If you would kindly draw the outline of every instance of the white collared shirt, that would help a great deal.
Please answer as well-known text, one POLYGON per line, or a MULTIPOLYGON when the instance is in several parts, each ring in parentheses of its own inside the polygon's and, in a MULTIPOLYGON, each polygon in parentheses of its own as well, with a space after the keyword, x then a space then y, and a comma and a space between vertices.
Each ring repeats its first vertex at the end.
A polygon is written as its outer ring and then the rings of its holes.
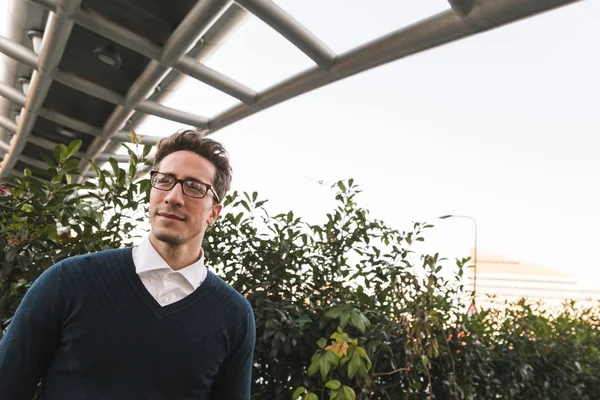
POLYGON ((133 259, 136 271, 142 282, 148 291, 161 306, 166 306, 182 299, 190 294, 201 285, 207 275, 207 269, 204 264, 204 253, 197 262, 177 271, 173 270, 159 254, 154 248, 147 237, 138 246, 133 248, 133 259))

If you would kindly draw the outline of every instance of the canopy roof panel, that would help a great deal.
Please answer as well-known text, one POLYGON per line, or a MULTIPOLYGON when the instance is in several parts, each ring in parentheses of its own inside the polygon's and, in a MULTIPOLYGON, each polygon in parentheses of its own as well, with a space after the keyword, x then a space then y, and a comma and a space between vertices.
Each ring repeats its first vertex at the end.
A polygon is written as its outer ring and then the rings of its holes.
MULTIPOLYGON (((135 128, 147 114, 213 132, 255 113, 307 92, 392 61, 573 2, 569 0, 454 0, 429 2, 426 15, 412 12, 408 2, 403 16, 391 15, 379 4, 364 1, 364 11, 339 18, 342 1, 327 3, 327 11, 306 7, 303 2, 259 0, 239 0, 235 2, 220 0, 110 0, 11 0, 8 35, 0 37, 0 51, 3 55, 4 74, 0 85, 0 154, 5 159, 0 166, 0 177, 22 173, 23 167, 39 165, 39 153, 50 151, 57 144, 80 138, 84 144, 80 152, 80 169, 88 171, 88 160, 107 160, 127 138, 129 129, 135 128), (255 47, 251 57, 240 58, 235 65, 209 61, 209 57, 223 45, 223 52, 235 52, 237 36, 231 34, 246 18, 249 24, 262 24, 253 41, 255 47), (186 77, 196 81, 180 90, 211 92, 217 100, 202 109, 193 104, 179 104, 168 99, 186 77), (285 53, 272 54, 269 43, 288 42, 285 53), (366 18, 382 21, 366 32, 361 23, 366 18), (333 24, 344 33, 333 37, 322 37, 333 24), (238 68, 252 63, 253 68, 238 68), (249 71, 265 71, 259 75, 249 71)), ((145 137, 145 142, 154 143, 159 137, 145 137)))

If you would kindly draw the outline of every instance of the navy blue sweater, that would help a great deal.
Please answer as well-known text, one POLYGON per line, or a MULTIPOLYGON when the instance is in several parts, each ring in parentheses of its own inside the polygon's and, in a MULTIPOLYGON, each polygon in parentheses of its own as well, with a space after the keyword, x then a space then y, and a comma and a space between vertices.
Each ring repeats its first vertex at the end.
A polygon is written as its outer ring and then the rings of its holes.
POLYGON ((75 257, 63 261, 44 272, 28 291, 0 344, 0 398, 8 400, 31 400, 37 384, 42 381, 42 398, 46 400, 115 399, 171 400, 198 399, 246 400, 250 398, 252 359, 255 340, 255 329, 253 313, 246 299, 210 271, 201 286, 186 298, 165 307, 160 306, 145 288, 135 271, 131 248, 75 257))

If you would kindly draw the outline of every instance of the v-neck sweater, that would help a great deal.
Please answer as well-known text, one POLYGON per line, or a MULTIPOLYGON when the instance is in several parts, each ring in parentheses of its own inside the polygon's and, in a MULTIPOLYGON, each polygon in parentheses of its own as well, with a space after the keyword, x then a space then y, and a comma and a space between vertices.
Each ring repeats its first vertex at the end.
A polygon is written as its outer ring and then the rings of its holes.
POLYGON ((30 400, 38 382, 42 379, 42 400, 113 399, 199 399, 250 399, 251 373, 255 334, 254 316, 249 303, 245 298, 210 271, 202 285, 184 299, 163 307, 148 292, 135 271, 130 247, 70 258, 51 267, 36 280, 25 296, 0 344, 0 395, 12 400, 30 400))

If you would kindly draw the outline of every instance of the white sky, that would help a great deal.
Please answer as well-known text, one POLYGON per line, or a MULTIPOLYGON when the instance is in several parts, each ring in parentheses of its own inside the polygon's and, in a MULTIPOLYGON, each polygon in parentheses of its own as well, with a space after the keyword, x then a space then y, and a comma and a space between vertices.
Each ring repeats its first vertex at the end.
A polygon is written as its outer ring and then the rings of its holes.
MULTIPOLYGON (((292 211, 318 222, 333 205, 333 193, 317 181, 329 184, 339 179, 354 178, 364 191, 358 199, 373 215, 400 229, 410 229, 411 221, 429 221, 437 226, 427 235, 428 247, 450 257, 467 256, 473 241, 472 223, 463 219, 436 220, 442 214, 463 214, 475 217, 479 224, 479 251, 489 251, 574 274, 586 285, 600 290, 600 262, 596 256, 600 234, 600 114, 599 109, 600 77, 600 2, 588 0, 391 63, 304 95, 250 117, 212 135, 229 149, 234 167, 234 190, 258 191, 261 197, 269 199, 270 211, 292 211)), ((338 53, 448 8, 446 0, 424 1, 290 0, 277 2, 338 53)), ((313 65, 309 59, 255 17, 251 17, 206 64, 258 91, 313 65)), ((210 117, 238 101, 191 79, 164 104, 210 117)), ((165 136, 183 127, 151 116, 138 130, 138 134, 165 136)))

